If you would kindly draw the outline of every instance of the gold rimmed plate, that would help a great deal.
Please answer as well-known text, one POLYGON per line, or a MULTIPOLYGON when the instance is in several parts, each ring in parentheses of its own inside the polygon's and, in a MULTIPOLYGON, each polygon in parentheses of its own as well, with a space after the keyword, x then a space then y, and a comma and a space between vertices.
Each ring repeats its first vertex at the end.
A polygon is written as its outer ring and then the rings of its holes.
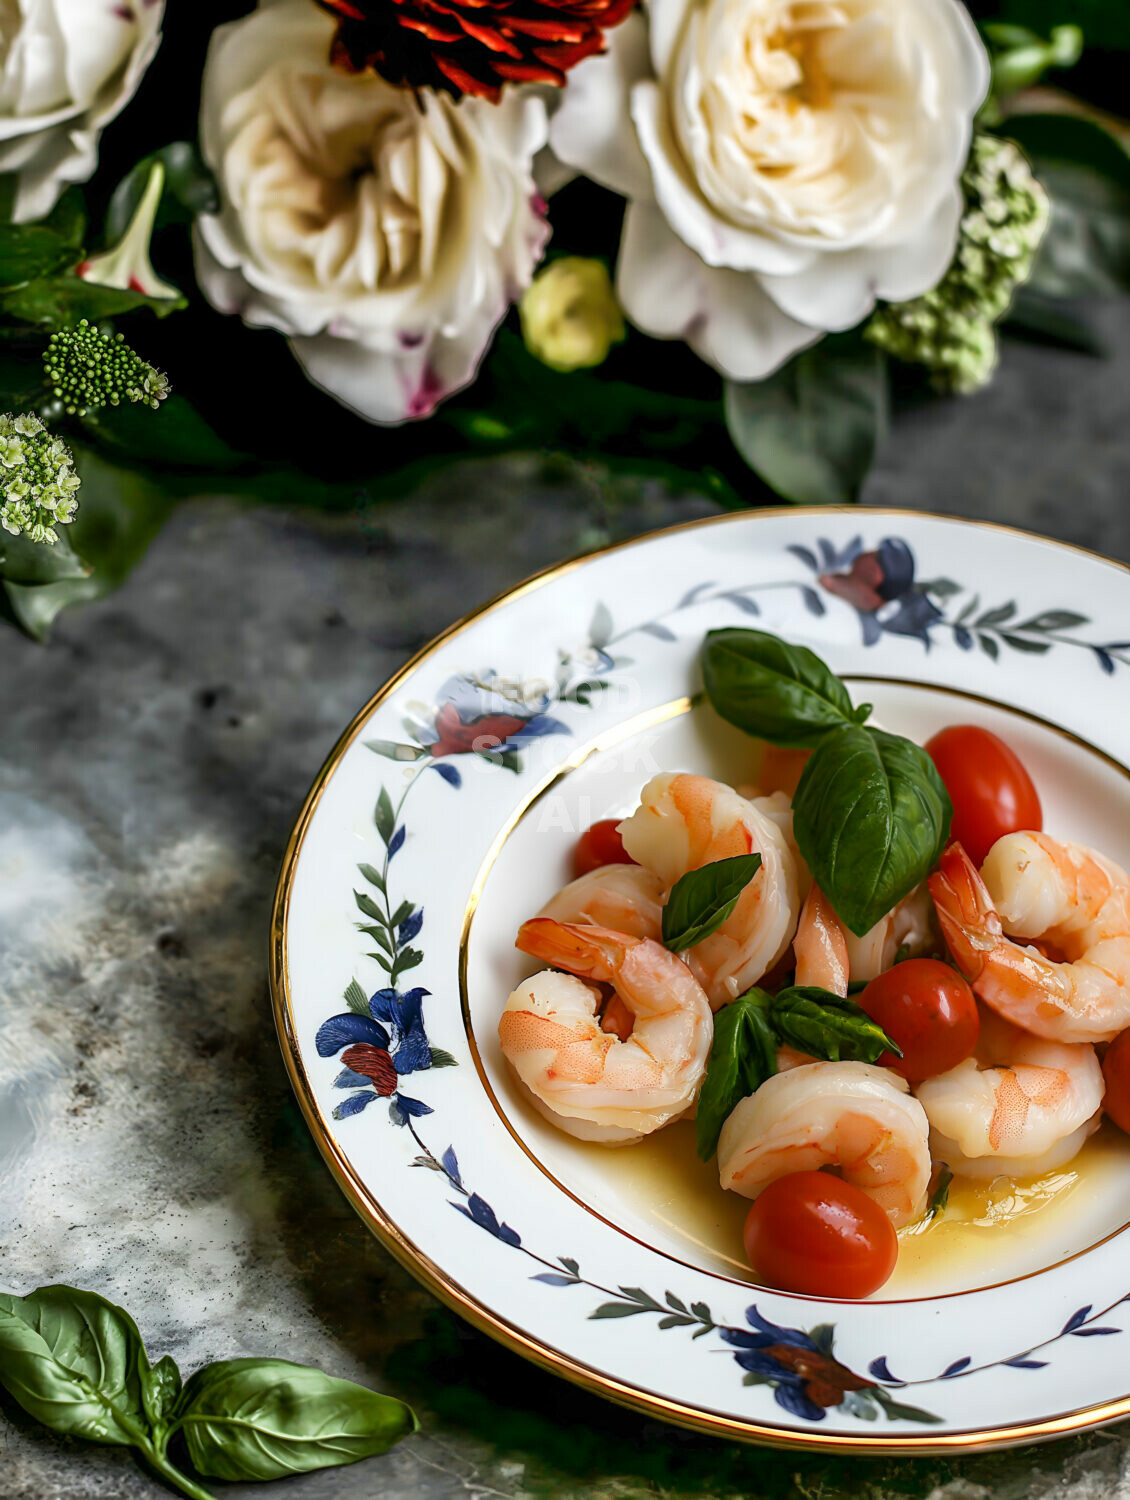
POLYGON ((1034 537, 950 519, 859 510, 751 512, 675 528, 539 575, 453 627, 389 681, 350 725, 317 778, 289 844, 273 913, 271 972, 276 1019, 296 1093, 329 1166, 365 1221, 427 1286, 480 1327, 551 1370, 658 1417, 750 1440, 867 1452, 949 1451, 1045 1438, 1130 1414, 1125 1223, 1130 1216, 1130 1144, 1106 1126, 1072 1168, 1028 1185, 957 1190, 943 1222, 903 1238, 897 1275, 875 1299, 856 1304, 793 1297, 752 1284, 739 1248, 743 1209, 695 1157, 687 1125, 677 1125, 626 1151, 583 1145, 553 1129, 524 1102, 497 1049, 497 1014, 527 964, 512 948, 514 931, 566 878, 575 836, 595 819, 627 812, 649 774, 688 768, 738 783, 753 779, 755 750, 702 703, 696 660, 706 629, 753 623, 816 649, 888 727, 922 740, 946 722, 980 722, 1006 736, 1035 774, 1050 829, 1130 863, 1130 643, 1130 579, 1117 565, 1034 537))

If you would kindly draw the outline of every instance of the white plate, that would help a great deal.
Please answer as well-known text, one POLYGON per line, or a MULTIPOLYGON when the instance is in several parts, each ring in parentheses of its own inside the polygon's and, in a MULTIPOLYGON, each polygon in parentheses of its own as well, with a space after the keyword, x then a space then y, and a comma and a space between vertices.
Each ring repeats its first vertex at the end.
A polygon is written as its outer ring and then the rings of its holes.
POLYGON ((922 739, 947 722, 979 722, 1002 731, 1034 773, 1049 828, 1130 864, 1130 580, 1125 569, 1079 551, 1007 530, 922 515, 854 509, 742 513, 675 528, 542 573, 451 628, 388 682, 349 726, 317 778, 289 844, 275 903, 271 960, 276 1019, 297 1096, 333 1173, 365 1221, 424 1283, 472 1322, 547 1368, 652 1415, 740 1438, 829 1449, 908 1452, 998 1446, 1096 1426, 1130 1412, 1130 1274, 1124 1228, 1130 1216, 1130 1145, 1107 1125, 1080 1165, 1013 1202, 958 1192, 940 1225, 904 1240, 898 1272, 877 1299, 858 1303, 800 1298, 749 1284, 739 1251, 743 1201, 722 1194, 693 1156, 683 1124, 627 1151, 580 1145, 524 1105, 497 1049, 497 1014, 528 962, 512 948, 516 926, 565 881, 575 834, 597 818, 627 812, 655 769, 689 769, 747 781, 755 750, 698 702, 698 650, 707 628, 753 623, 817 650, 888 727, 922 739), (1022 1207, 1006 1232, 992 1223, 1022 1207), (390 985, 387 948, 400 955, 390 985))

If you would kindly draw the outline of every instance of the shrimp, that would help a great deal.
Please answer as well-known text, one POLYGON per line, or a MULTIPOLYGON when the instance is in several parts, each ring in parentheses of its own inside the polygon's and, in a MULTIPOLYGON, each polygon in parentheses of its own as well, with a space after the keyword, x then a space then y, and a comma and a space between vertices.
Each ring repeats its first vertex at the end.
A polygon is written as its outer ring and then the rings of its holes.
MULTIPOLYGON (((563 922, 590 923, 634 936, 658 941, 661 937, 663 885, 656 875, 638 865, 614 864, 595 869, 569 883, 543 906, 537 915, 563 922)), ((634 1015, 618 994, 613 994, 603 1006, 601 1028, 625 1042, 634 1028, 634 1015)))
POLYGON ((729 1002, 761 978, 782 956, 795 930, 799 910, 798 867, 778 818, 779 807, 764 808, 739 796, 733 789, 700 775, 666 774, 653 777, 642 790, 640 807, 618 827, 629 856, 651 871, 669 888, 688 871, 727 857, 760 851, 763 865, 740 896, 733 912, 717 931, 689 951, 687 960, 716 1008, 729 1002))
POLYGON ((919 1084, 915 1092, 932 1124, 932 1152, 956 1173, 973 1177, 1031 1177, 1059 1168, 1071 1160, 1098 1125, 1104 1089, 1102 1070, 1091 1045, 1067 1044, 1036 1038, 988 1012, 984 1016, 976 1055, 949 1071, 919 1084))
POLYGON ((998 1013, 1038 1036, 1067 1043, 1108 1042, 1130 1023, 1130 879, 1119 867, 1079 846, 1060 843, 1041 833, 1005 835, 988 853, 983 880, 960 844, 950 844, 929 884, 945 938, 954 957, 977 995, 998 1013), (1066 961, 1058 962, 1006 935, 1008 929, 1024 938, 1046 944, 1066 961))
POLYGON ((813 884, 803 906, 793 945, 796 959, 795 983, 799 986, 819 986, 840 996, 847 996, 849 975, 848 946, 846 932, 830 903, 818 886, 813 884))
POLYGON ((650 871, 638 865, 612 864, 595 869, 570 882, 543 906, 537 915, 568 923, 588 923, 637 937, 659 940, 662 929, 662 901, 664 890, 662 881, 650 871))
POLYGON ((941 942, 927 884, 923 882, 914 889, 863 936, 845 931, 851 979, 867 982, 891 967, 901 949, 906 948, 908 957, 940 951, 941 942))
POLYGON ((682 1115, 696 1102, 713 1039, 713 1017, 705 994, 686 965, 656 942, 589 925, 561 923, 549 918, 534 918, 520 928, 517 947, 570 973, 544 971, 523 982, 510 996, 499 1022, 499 1038, 503 1053, 543 1114, 564 1131, 581 1139, 619 1145, 634 1142, 682 1115), (612 984, 635 1018, 631 1036, 624 1042, 601 1030, 596 1014, 601 992, 585 978, 612 984))
POLYGON ((924 1210, 931 1171, 927 1115, 899 1074, 864 1063, 817 1061, 774 1075, 735 1107, 722 1128, 718 1149, 720 1185, 754 1199, 779 1176, 837 1165, 844 1179, 859 1187, 887 1213, 896 1228, 919 1217, 924 1210))

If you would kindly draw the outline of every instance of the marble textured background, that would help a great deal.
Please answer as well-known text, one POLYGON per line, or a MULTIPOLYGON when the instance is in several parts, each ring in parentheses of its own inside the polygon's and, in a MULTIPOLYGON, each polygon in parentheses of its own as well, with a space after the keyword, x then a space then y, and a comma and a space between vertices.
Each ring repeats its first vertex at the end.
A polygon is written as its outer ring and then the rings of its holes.
MULTIPOLYGON (((237 1353, 286 1355, 403 1395, 419 1408, 424 1430, 384 1460, 245 1492, 303 1500, 446 1500, 461 1496, 725 1497, 764 1496, 1130 1497, 1130 1427, 1019 1453, 943 1460, 845 1462, 752 1450, 680 1433, 607 1405, 521 1363, 436 1305, 360 1226, 323 1168, 293 1104, 273 1035, 264 969, 268 909, 280 854, 304 791, 343 724, 407 654, 465 610, 540 566, 602 541, 706 512, 706 503, 627 485, 606 501, 530 459, 448 475, 424 494, 363 515, 331 518, 205 499, 183 506, 120 594, 65 618, 48 650, 4 633, 0 693, 0 1285, 18 1292, 55 1279, 98 1289, 131 1309, 155 1354, 173 1351, 183 1366, 237 1353)), ((976 401, 931 404, 902 418, 864 495, 869 504, 960 512, 1052 534, 1130 561, 1130 472, 1125 393, 1130 383, 1130 310, 1102 314, 1120 355, 1109 362, 1014 345, 997 384, 976 401)), ((0 1500, 137 1500, 160 1492, 126 1454, 57 1441, 6 1405, 0 1412, 0 1500)))

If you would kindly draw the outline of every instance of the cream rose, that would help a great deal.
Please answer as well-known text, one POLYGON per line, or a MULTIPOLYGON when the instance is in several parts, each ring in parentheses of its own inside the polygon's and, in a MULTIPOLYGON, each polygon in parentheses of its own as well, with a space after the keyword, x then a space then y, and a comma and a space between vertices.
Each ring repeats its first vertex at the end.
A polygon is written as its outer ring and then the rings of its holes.
POLYGON ((974 114, 988 87, 988 59, 968 14, 956 0, 647 0, 646 10, 608 34, 609 51, 576 67, 551 126, 551 146, 561 160, 629 197, 618 268, 617 293, 630 319, 655 337, 684 338, 714 367, 735 380, 757 380, 827 331, 849 328, 866 316, 878 298, 897 302, 924 293, 940 279, 952 257, 961 211, 959 178, 968 151, 974 114))
POLYGON ((99 132, 132 97, 158 45, 165 0, 0 0, 0 172, 19 175, 14 217, 23 222, 47 215, 67 184, 85 181, 96 169, 99 132))
POLYGON ((548 236, 544 207, 533 184, 532 159, 546 141, 546 108, 539 98, 510 91, 499 105, 424 91, 417 97, 372 75, 350 75, 329 65, 334 20, 306 0, 279 0, 215 32, 208 55, 202 100, 201 145, 220 187, 222 210, 197 222, 197 279, 215 307, 288 333, 292 348, 311 380, 368 420, 390 423, 427 415, 440 399, 471 381, 500 319, 529 283, 548 236))

